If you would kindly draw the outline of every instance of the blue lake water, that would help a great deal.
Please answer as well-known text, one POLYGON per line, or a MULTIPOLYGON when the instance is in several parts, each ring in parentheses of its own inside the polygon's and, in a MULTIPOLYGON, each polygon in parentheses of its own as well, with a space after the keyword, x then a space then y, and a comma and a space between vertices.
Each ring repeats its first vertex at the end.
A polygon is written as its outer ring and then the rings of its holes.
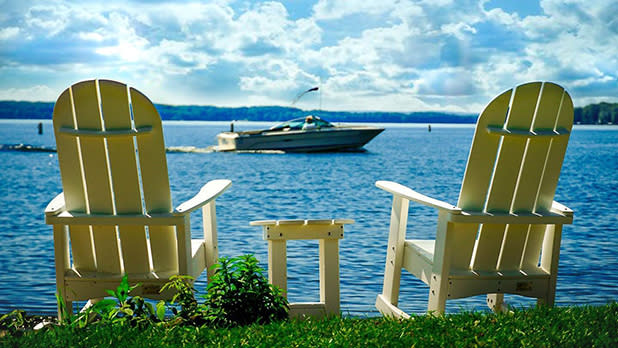
MULTIPOLYGON (((215 143, 215 134, 228 129, 228 123, 206 122, 167 122, 163 124, 167 147, 192 146, 199 150, 167 154, 174 206, 193 196, 207 180, 222 178, 232 179, 233 185, 217 202, 220 256, 232 256, 253 253, 266 268, 267 244, 262 238, 261 228, 249 226, 249 221, 267 219, 352 218, 356 223, 346 226, 345 237, 340 243, 341 306, 344 314, 359 315, 378 315, 374 308, 375 296, 381 291, 390 212, 391 196, 374 186, 375 180, 394 180, 428 195, 452 203, 456 203, 473 131, 472 125, 433 125, 431 134, 425 125, 384 125, 386 130, 366 146, 366 153, 275 154, 201 152, 215 143)), ((575 210, 574 224, 564 227, 556 297, 557 305, 603 304, 618 299, 618 127, 614 126, 576 126, 571 137, 555 199, 575 210)), ((43 209, 61 189, 56 153, 0 151, 0 244, 0 314, 19 307, 33 313, 54 313, 56 309, 52 229, 44 223, 43 209)), ((295 241, 288 244, 289 299, 294 302, 319 301, 317 241, 295 241)), ((50 121, 44 121, 44 135, 37 135, 37 121, 0 120, 0 144, 26 144, 55 147, 50 121)), ((422 282, 404 274, 400 302, 403 309, 412 313, 422 313, 426 310, 428 289, 422 282)), ((431 209, 411 204, 407 238, 434 238, 437 214, 431 209)), ((483 296, 447 302, 447 311, 486 308, 483 296)), ((520 307, 532 305, 535 301, 507 295, 507 303, 520 307)), ((192 219, 194 237, 201 236, 201 216, 197 215, 192 219)), ((236 123, 236 129, 259 128, 263 123, 236 123)), ((201 292, 205 286, 205 277, 200 277, 196 286, 201 292)))

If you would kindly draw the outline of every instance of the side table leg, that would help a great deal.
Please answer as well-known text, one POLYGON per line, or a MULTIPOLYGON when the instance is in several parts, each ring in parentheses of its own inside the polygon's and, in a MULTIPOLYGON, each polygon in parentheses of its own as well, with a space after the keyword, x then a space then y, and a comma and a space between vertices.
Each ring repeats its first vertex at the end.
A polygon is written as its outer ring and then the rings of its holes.
POLYGON ((340 300, 339 277, 339 264, 338 239, 321 239, 319 242, 319 262, 320 284, 320 302, 324 302, 327 315, 340 315, 340 300))
POLYGON ((268 274, 269 282, 283 290, 283 294, 287 299, 287 261, 286 240, 268 240, 268 265, 269 263, 268 274))

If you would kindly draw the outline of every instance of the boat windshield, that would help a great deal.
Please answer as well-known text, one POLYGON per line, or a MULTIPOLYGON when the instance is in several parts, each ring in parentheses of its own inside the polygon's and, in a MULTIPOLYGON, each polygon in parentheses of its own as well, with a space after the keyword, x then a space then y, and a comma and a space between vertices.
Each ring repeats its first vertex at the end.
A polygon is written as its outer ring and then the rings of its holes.
MULTIPOLYGON (((286 122, 280 123, 270 128, 271 131, 301 130, 305 124, 307 118, 298 118, 286 122)), ((322 128, 335 127, 331 123, 316 116, 312 116, 313 122, 315 124, 314 128, 322 128)))

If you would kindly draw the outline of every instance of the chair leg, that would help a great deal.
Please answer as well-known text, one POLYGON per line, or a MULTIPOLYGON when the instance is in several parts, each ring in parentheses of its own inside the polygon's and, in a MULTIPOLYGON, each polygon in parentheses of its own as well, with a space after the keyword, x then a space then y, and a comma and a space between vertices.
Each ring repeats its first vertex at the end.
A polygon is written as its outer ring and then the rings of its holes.
POLYGON ((438 215, 438 224, 435 243, 433 264, 431 277, 429 281, 430 291, 429 289, 428 312, 434 315, 440 315, 444 313, 449 290, 449 278, 451 254, 453 247, 453 224, 449 223, 448 218, 445 212, 440 211, 438 215))
POLYGON ((72 315, 73 311, 73 305, 72 301, 67 301, 62 295, 58 295, 58 320, 61 321, 65 319, 65 315, 69 316, 72 315))
POLYGON ((434 280, 432 275, 432 280, 430 284, 428 307, 427 312, 433 315, 440 315, 444 314, 445 310, 447 295, 447 289, 441 284, 439 278, 438 280, 434 280))
POLYGON ((545 296, 537 299, 537 306, 546 306, 550 307, 554 306, 555 298, 555 288, 548 288, 545 296))
POLYGON ((58 304, 58 319, 62 321, 63 311, 67 314, 72 314, 72 302, 66 300, 66 291, 64 275, 66 271, 71 268, 70 264, 69 243, 67 235, 68 233, 68 226, 56 224, 53 227, 54 249, 56 280, 56 288, 58 292, 57 296, 58 304))
POLYGON ((404 319, 410 318, 410 316, 395 305, 390 302, 390 300, 386 300, 383 295, 378 295, 376 299, 376 303, 375 305, 377 309, 381 312, 383 316, 404 319))
POLYGON ((397 306, 400 287, 400 283, 404 252, 405 235, 407 224, 409 201, 396 196, 393 199, 390 226, 389 237, 386 256, 386 261, 383 286, 383 290, 381 295, 382 301, 393 306, 397 306))
POLYGON ((562 225, 547 225, 546 232, 544 237, 543 246, 541 257, 541 268, 550 274, 549 284, 544 297, 537 300, 537 305, 542 305, 553 306, 555 299, 555 293, 557 278, 559 259, 560 246, 562 230, 562 225))
POLYGON ((488 294, 486 299, 488 307, 494 312, 498 313, 499 312, 506 312, 508 309, 505 302, 504 301, 504 294, 500 293, 496 293, 498 294, 488 294))

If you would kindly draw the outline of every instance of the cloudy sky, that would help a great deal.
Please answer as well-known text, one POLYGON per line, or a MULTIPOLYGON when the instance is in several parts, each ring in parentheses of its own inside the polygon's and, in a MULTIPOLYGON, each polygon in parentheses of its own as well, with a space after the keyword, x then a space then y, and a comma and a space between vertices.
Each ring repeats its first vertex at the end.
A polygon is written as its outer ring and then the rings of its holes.
POLYGON ((289 105, 296 94, 308 88, 321 85, 322 94, 309 93, 296 106, 309 109, 321 107, 330 110, 437 111, 479 112, 488 101, 502 91, 527 81, 546 80, 557 82, 569 90, 577 107, 598 101, 618 102, 618 2, 614 0, 302 0, 258 1, 231 0, 185 1, 108 0, 104 1, 58 1, 0 0, 0 100, 53 101, 69 85, 82 79, 103 78, 120 80, 138 88, 157 103, 229 106, 254 105, 289 105))

